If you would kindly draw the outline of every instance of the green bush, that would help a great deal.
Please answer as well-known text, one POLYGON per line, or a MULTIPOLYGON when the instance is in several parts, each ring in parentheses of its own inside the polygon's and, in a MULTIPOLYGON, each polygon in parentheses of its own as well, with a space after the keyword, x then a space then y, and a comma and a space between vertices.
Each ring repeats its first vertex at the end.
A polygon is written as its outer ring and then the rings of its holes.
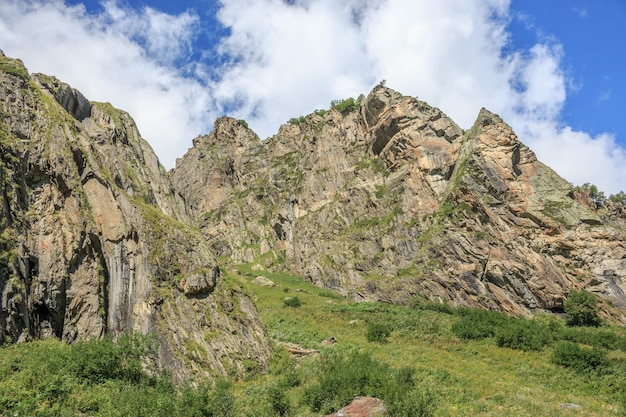
POLYGON ((561 339, 600 348, 612 350, 623 349, 626 339, 609 330, 605 330, 593 328, 577 327, 570 327, 562 330, 560 334, 561 339))
POLYGON ((197 388, 175 387, 167 375, 149 367, 147 376, 144 366, 149 365, 156 343, 155 338, 131 333, 120 336, 115 344, 110 337, 68 345, 52 339, 11 346, 0 354, 0 405, 1 415, 38 416, 68 416, 79 415, 102 416, 143 416, 164 415, 176 417, 188 416, 235 417, 234 397, 229 390, 231 386, 221 381, 212 388, 206 383, 197 388))
POLYGON ((376 361, 367 353, 354 351, 345 356, 335 352, 330 353, 322 358, 320 372, 317 382, 305 388, 302 399, 303 404, 309 406, 313 412, 327 414, 337 410, 351 402, 354 397, 380 394, 383 388, 388 384, 390 373, 389 367, 376 361))
POLYGON ((597 305, 597 297, 593 294, 584 290, 577 291, 572 289, 569 294, 567 299, 564 304, 565 313, 567 314, 567 324, 571 326, 599 326, 601 322, 599 315, 599 309, 597 305))
POLYGON ((481 339, 495 336, 496 328, 511 320, 506 314, 487 310, 467 308, 460 308, 455 312, 462 317, 452 325, 451 330, 456 336, 462 339, 481 339))
POLYGON ((232 385, 229 381, 221 379, 216 382, 216 383, 212 390, 208 393, 207 410, 204 416, 209 417, 235 417, 236 413, 235 404, 235 398, 231 391, 232 385))
POLYGON ((288 297, 283 299, 283 302, 284 306, 289 307, 300 307, 301 305, 302 304, 300 298, 296 296, 292 297, 288 297))
POLYGON ((291 404, 285 393, 284 387, 279 386, 274 386, 269 389, 267 394, 269 403, 271 408, 272 412, 276 415, 283 417, 291 415, 291 404))
POLYGON ((368 342, 387 343, 389 337, 391 332, 387 326, 379 323, 373 323, 368 326, 366 333, 366 338, 368 342))
POLYGON ((75 345, 71 351, 71 357, 68 362, 68 370, 71 375, 83 380, 89 384, 95 384, 104 382, 105 380, 122 378, 124 374, 121 351, 114 344, 111 337, 107 336, 101 340, 96 339, 92 339, 86 342, 80 342, 75 345))
POLYGON ((626 193, 623 191, 621 191, 616 194, 611 195, 609 196, 609 200, 616 203, 626 204, 626 193))
POLYGON ((307 118, 306 116, 301 116, 297 118, 290 118, 289 120, 289 124, 296 125, 306 122, 307 118))
POLYGON ((534 350, 540 350, 552 341, 552 334, 547 326, 533 320, 517 319, 513 319, 507 323, 496 328, 495 334, 496 344, 500 347, 506 347, 514 349, 527 351, 534 350))
POLYGON ((608 359, 606 351, 595 348, 582 348, 579 344, 568 341, 561 341, 555 347, 551 359, 552 363, 576 370, 577 372, 586 373, 591 371, 596 372, 603 372, 609 367, 610 363, 608 359))
POLYGON ((316 382, 306 387, 302 397, 302 403, 310 407, 313 412, 327 414, 338 410, 348 404, 357 396, 373 396, 381 399, 385 402, 389 415, 402 417, 406 416, 429 417, 435 414, 436 405, 433 396, 418 385, 415 379, 415 370, 411 368, 403 368, 396 370, 383 363, 377 361, 368 353, 353 351, 347 354, 333 352, 322 358, 321 367, 316 382))
POLYGON ((360 108, 361 103, 365 96, 362 93, 356 100, 352 97, 346 99, 342 99, 336 100, 331 101, 331 108, 332 108, 338 111, 343 115, 345 115, 351 112, 356 110, 360 108))
POLYGON ((386 402, 387 415, 395 417, 430 417, 435 415, 436 407, 436 403, 434 397, 428 392, 423 390, 413 389, 391 400, 388 398, 386 402))

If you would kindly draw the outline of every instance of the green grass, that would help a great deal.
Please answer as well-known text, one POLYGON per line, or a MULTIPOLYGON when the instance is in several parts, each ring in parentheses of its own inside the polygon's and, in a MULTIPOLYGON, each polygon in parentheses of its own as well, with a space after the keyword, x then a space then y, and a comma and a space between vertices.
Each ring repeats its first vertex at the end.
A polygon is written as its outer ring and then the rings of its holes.
POLYGON ((0 71, 4 72, 11 75, 19 77, 25 80, 28 79, 28 73, 26 69, 20 61, 19 61, 4 57, 0 57, 0 71))
POLYGON ((274 356, 267 373, 250 375, 241 380, 224 381, 214 387, 201 382, 199 388, 175 387, 161 374, 150 376, 135 366, 128 368, 128 352, 137 357, 139 352, 123 346, 118 350, 105 340, 103 345, 68 346, 52 340, 7 346, 0 349, 0 408, 23 415, 154 415, 165 413, 169 415, 286 416, 312 417, 335 410, 348 402, 356 395, 374 395, 384 400, 394 416, 571 416, 577 412, 560 407, 566 403, 579 404, 583 409, 576 415, 595 416, 625 416, 623 391, 626 368, 626 349, 624 329, 604 325, 598 328, 567 327, 562 319, 539 317, 531 321, 509 317, 499 313, 452 308, 417 297, 407 306, 378 303, 356 303, 328 290, 322 290, 296 276, 284 273, 253 270, 253 263, 226 270, 223 275, 226 285, 242 287, 255 301, 273 344, 274 356), (290 356, 282 342, 295 343, 320 352, 302 357, 290 356), (275 288, 253 284, 253 278, 262 275, 275 282, 275 288), (300 301, 298 308, 285 305, 285 297, 297 297, 300 301), (538 342, 526 343, 528 332, 538 332, 538 342), (480 327, 481 332, 467 332, 467 326, 480 327), (334 344, 322 343, 331 337, 338 341, 334 344))
MULTIPOLYGON (((473 314, 471 309, 457 310, 427 302, 412 303, 413 307, 376 303, 357 303, 338 297, 320 296, 320 289, 289 274, 250 271, 249 266, 240 266, 238 273, 228 274, 228 279, 238 281, 253 296, 271 338, 276 341, 298 343, 304 347, 320 350, 322 358, 329 353, 358 351, 370 353, 371 357, 395 371, 408 366, 415 369, 415 378, 434 398, 437 416, 573 416, 573 411, 560 407, 565 403, 580 404, 585 416, 622 416, 621 381, 626 355, 617 342, 610 346, 606 354, 615 361, 612 375, 588 375, 552 362, 553 343, 544 346, 542 339, 524 351, 524 343, 517 349, 498 346, 497 335, 519 344, 515 336, 526 331, 528 326, 558 327, 562 339, 579 339, 581 344, 605 340, 608 333, 623 341, 623 329, 606 327, 601 329, 584 329, 566 328, 564 322, 539 318, 528 323, 494 313, 477 313, 492 322, 514 323, 507 333, 496 327, 484 337, 474 339, 459 337, 453 331, 455 325, 473 314), (381 324, 392 332, 385 343, 367 342, 368 327, 381 324), (289 294, 297 294, 303 304, 297 309, 284 307, 285 287, 289 294), (251 283, 253 277, 261 274, 278 284, 271 288, 257 286, 251 283), (325 346, 321 342, 332 336, 338 340, 335 345, 325 346)), ((317 415, 301 402, 307 387, 295 387, 285 391, 294 415, 310 416, 317 415)), ((318 357, 309 357, 295 364, 306 386, 311 386, 319 378, 314 371, 320 366, 318 357)), ((248 397, 251 383, 259 390, 277 383, 277 375, 270 374, 235 386, 248 397)), ((241 403, 242 411, 247 405, 241 403)))

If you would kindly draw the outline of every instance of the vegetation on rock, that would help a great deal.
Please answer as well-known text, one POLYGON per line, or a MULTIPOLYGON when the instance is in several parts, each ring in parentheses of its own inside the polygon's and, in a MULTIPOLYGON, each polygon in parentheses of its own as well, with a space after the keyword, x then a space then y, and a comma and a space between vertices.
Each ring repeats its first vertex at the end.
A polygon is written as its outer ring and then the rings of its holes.
POLYGON ((596 326, 600 325, 601 321, 599 316, 599 312, 597 296, 587 291, 582 290, 580 291, 572 290, 569 295, 564 305, 565 312, 568 316, 567 323, 572 326, 596 326))
POLYGON ((607 198, 591 183, 576 189, 539 161, 498 116, 482 109, 473 128, 465 132, 438 109, 379 85, 367 96, 331 101, 331 109, 293 119, 268 141, 262 143, 243 120, 221 117, 210 135, 196 138, 192 149, 168 176, 128 115, 107 103, 89 103, 80 93, 51 76, 29 76, 21 62, 0 56, 0 293, 0 322, 0 409, 12 415, 68 415, 313 416, 338 410, 360 394, 382 398, 390 416, 512 415, 559 415, 559 403, 579 402, 589 416, 625 414, 626 333, 600 316, 623 321, 623 279, 626 275, 624 192, 607 198), (261 275, 277 285, 261 286, 253 281, 261 275), (565 311, 566 321, 548 313, 565 311), (147 334, 124 333, 137 328, 147 334))
POLYGON ((343 115, 345 115, 360 108, 361 103, 365 97, 362 93, 355 99, 352 97, 345 99, 339 99, 331 101, 331 108, 337 110, 343 115))

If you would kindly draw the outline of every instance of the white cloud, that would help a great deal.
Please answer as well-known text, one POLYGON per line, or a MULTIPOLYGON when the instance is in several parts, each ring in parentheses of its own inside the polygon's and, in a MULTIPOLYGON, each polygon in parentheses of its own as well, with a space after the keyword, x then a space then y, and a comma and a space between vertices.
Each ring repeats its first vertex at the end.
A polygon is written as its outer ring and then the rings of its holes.
POLYGON ((588 11, 586 8, 582 7, 583 8, 575 7, 571 10, 575 13, 581 18, 584 19, 588 17, 589 15, 588 11))
POLYGON ((603 90, 598 96, 597 101, 599 104, 610 100, 611 99, 612 91, 610 90, 603 90))
POLYGON ((218 16, 221 22, 232 30, 232 35, 222 41, 218 51, 233 58, 234 62, 223 69, 221 82, 215 92, 216 97, 224 101, 238 102, 241 106, 237 114, 249 119, 251 125, 263 138, 276 132, 278 126, 293 117, 308 113, 317 108, 329 108, 330 99, 356 95, 369 89, 373 83, 372 75, 368 68, 372 65, 364 51, 365 46, 353 18, 355 8, 332 0, 319 0, 291 5, 276 0, 256 1, 225 0, 218 16))
POLYGON ((22 58, 30 72, 41 72, 56 76, 79 90, 92 101, 110 101, 115 106, 126 110, 134 117, 143 136, 148 139, 163 164, 169 168, 173 167, 176 157, 181 156, 191 144, 191 138, 210 129, 217 112, 207 89, 195 79, 186 78, 167 64, 177 60, 187 50, 198 18, 186 12, 175 17, 147 8, 134 12, 111 1, 104 3, 104 12, 98 16, 88 15, 83 6, 66 6, 63 1, 30 1, 8 0, 0 3, 0 46, 7 55, 22 58))
POLYGON ((380 80, 406 95, 412 95, 441 108, 463 127, 470 127, 482 106, 500 114, 536 152, 538 157, 574 183, 593 182, 609 193, 623 189, 626 167, 625 150, 609 135, 591 136, 584 132, 576 132, 561 123, 561 112, 574 82, 563 72, 563 50, 555 39, 545 38, 529 50, 513 50, 507 25, 511 17, 509 0, 368 0, 293 0, 220 0, 217 18, 228 30, 216 50, 199 51, 205 58, 200 62, 189 61, 197 32, 207 30, 199 15, 189 12, 171 16, 147 7, 135 11, 113 0, 103 2, 104 12, 97 16, 88 15, 82 7, 65 5, 61 0, 5 0, 0 3, 0 46, 7 54, 24 59, 30 70, 53 74, 76 87, 92 100, 109 101, 133 114, 140 129, 167 167, 173 167, 174 159, 182 155, 195 135, 209 131, 215 117, 224 111, 246 120, 262 138, 274 134, 281 123, 318 108, 328 108, 330 100, 366 93, 380 80))
POLYGON ((533 124, 531 138, 527 143, 536 153, 540 159, 573 184, 581 185, 586 182, 597 185, 599 189, 612 194, 624 189, 626 182, 626 151, 616 143, 614 136, 606 133, 593 137, 585 132, 575 131, 568 127, 559 128, 554 123, 545 122, 533 124))

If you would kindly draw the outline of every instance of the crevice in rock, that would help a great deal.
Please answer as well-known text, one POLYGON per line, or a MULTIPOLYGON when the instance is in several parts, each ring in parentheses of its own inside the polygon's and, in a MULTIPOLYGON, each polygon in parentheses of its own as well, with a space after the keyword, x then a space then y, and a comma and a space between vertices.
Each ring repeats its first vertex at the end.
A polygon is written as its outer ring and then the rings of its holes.
POLYGON ((82 177, 84 170, 86 166, 86 162, 83 153, 81 149, 73 149, 72 152, 72 156, 75 164, 78 170, 78 174, 82 177))
POLYGON ((103 252, 101 242, 97 235, 93 234, 90 234, 90 240, 95 253, 95 257, 98 263, 99 273, 99 281, 98 296, 101 308, 104 314, 103 319, 104 332, 108 334, 109 312, 109 288, 110 276, 103 252))

